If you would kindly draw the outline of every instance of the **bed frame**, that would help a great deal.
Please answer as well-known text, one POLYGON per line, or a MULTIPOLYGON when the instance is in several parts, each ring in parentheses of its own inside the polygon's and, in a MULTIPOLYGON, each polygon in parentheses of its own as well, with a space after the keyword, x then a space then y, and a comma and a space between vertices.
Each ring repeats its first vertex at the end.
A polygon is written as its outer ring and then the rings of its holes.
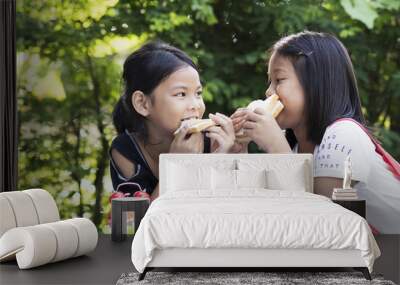
POLYGON ((235 248, 217 249, 170 248, 171 249, 156 250, 152 260, 145 269, 139 276, 139 280, 143 280, 147 272, 157 268, 233 268, 239 271, 244 271, 251 268, 325 268, 349 267, 362 272, 367 281, 372 279, 359 250, 343 250, 309 249, 239 249, 235 248))
MULTIPOLYGON (((169 249, 155 250, 152 261, 148 264, 143 273, 139 274, 139 280, 143 280, 147 272, 157 268, 231 268, 241 272, 251 268, 336 268, 349 267, 362 272, 367 281, 372 279, 359 250, 340 250, 318 249, 268 249, 238 248, 211 248, 207 249, 191 248, 167 248, 169 249)), ((300 159, 305 161, 306 172, 309 177, 305 180, 309 182, 306 188, 306 192, 313 192, 312 174, 313 164, 313 159, 311 154, 297 154, 295 158, 293 154, 227 154, 221 155, 209 154, 205 155, 187 154, 162 154, 160 160, 160 196, 167 190, 163 186, 168 178, 167 175, 167 165, 168 161, 182 158, 201 163, 206 159, 207 163, 212 165, 214 161, 223 158, 224 160, 246 158, 252 157, 257 158, 266 158, 268 155, 268 160, 283 159, 300 159)))

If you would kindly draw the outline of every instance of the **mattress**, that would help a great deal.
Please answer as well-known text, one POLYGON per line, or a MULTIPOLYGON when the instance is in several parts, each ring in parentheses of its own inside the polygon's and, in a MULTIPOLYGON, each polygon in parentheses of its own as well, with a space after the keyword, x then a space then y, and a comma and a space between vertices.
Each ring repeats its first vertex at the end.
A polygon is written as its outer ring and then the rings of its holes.
POLYGON ((326 197, 306 192, 258 189, 244 189, 232 192, 222 191, 220 196, 201 194, 197 190, 166 193, 153 202, 137 230, 132 245, 132 262, 136 269, 141 273, 153 258, 155 250, 170 249, 174 248, 185 249, 308 249, 359 250, 367 268, 372 272, 374 260, 380 255, 380 251, 365 219, 354 213, 334 203, 326 197))

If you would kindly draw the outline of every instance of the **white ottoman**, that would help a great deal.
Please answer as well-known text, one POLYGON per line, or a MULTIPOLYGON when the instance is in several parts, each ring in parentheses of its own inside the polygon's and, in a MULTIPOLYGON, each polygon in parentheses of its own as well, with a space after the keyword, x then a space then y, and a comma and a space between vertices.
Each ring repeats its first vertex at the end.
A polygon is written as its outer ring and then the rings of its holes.
POLYGON ((30 189, 24 191, 4 192, 0 194, 0 262, 9 260, 16 259, 20 269, 27 269, 45 264, 83 255, 95 249, 98 239, 98 235, 96 227, 89 219, 83 218, 77 218, 60 221, 59 213, 55 202, 51 195, 46 191, 42 189, 30 189))

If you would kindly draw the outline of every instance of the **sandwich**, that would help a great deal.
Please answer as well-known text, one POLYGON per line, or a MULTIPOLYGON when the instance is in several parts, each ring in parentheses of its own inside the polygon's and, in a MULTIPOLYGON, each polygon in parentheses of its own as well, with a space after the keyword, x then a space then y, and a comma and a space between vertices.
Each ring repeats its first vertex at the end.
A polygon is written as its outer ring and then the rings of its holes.
MULTIPOLYGON (((249 104, 247 108, 253 111, 257 108, 260 108, 265 110, 269 113, 275 118, 279 115, 284 108, 283 103, 279 100, 279 96, 275 94, 273 94, 266 99, 264 100, 257 100, 253 101, 249 104)), ((236 133, 236 136, 240 137, 244 137, 243 128, 236 133)))
POLYGON ((282 103, 279 99, 279 95, 274 94, 264 100, 256 100, 252 102, 248 105, 248 108, 252 111, 253 111, 257 108, 261 108, 272 114, 272 115, 275 119, 280 113, 283 109, 284 107, 282 103))
POLYGON ((189 128, 187 133, 189 134, 196 133, 203 131, 212 126, 216 126, 215 122, 210 119, 190 119, 192 120, 183 121, 181 125, 174 133, 174 135, 178 134, 181 129, 187 124, 188 124, 189 128))

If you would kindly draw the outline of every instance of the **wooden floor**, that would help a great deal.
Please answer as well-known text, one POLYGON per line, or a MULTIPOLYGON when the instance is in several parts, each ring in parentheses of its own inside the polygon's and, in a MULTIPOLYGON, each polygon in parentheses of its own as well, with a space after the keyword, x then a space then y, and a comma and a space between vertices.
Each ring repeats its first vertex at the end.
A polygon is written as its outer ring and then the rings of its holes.
MULTIPOLYGON (((133 272, 134 268, 131 262, 130 253, 132 238, 120 243, 112 242, 110 235, 100 235, 98 245, 95 251, 88 255, 32 269, 26 270, 19 270, 17 266, 16 262, 11 262, 0 264, 0 285, 17 284, 115 284, 121 274, 125 272, 133 272)), ((383 255, 375 262, 374 272, 383 274, 385 278, 393 281, 398 285, 400 280, 400 235, 383 235, 376 238, 383 255)), ((285 271, 281 267, 278 271, 285 271)), ((338 268, 339 272, 345 269, 338 268)), ((333 268, 328 271, 336 271, 333 268)), ((304 271, 314 271, 308 269, 304 271)), ((289 269, 286 271, 294 271, 289 269)))

